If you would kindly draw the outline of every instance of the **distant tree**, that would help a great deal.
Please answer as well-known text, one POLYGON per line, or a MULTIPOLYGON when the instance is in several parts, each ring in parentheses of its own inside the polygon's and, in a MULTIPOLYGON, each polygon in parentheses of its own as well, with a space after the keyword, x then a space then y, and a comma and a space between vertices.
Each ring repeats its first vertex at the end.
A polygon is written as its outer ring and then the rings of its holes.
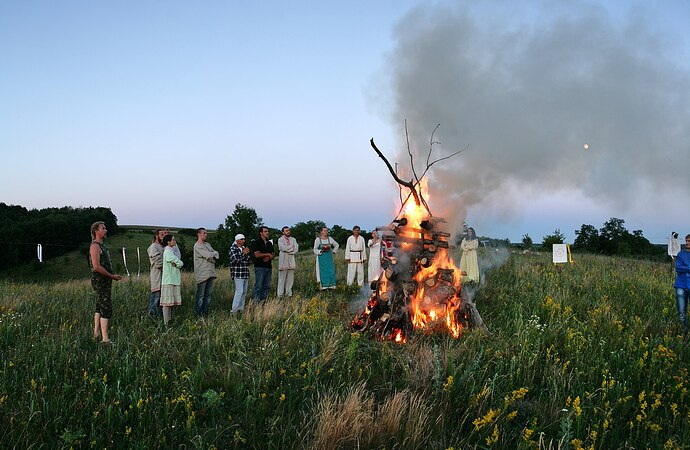
POLYGON ((43 257, 44 261, 76 249, 83 244, 87 244, 91 241, 90 227, 93 222, 104 221, 110 236, 118 233, 117 218, 109 208, 99 207, 74 208, 69 206, 57 208, 33 209, 29 211, 25 207, 0 203, 0 234, 5 242, 0 245, 0 252, 3 256, 0 260, 0 269, 23 264, 36 259, 36 246, 39 242, 43 248, 43 257))
POLYGON ((226 265, 230 262, 228 253, 236 235, 241 234, 245 235, 248 243, 258 235, 258 228, 263 225, 263 220, 252 207, 237 203, 232 214, 226 217, 224 224, 219 224, 217 231, 209 241, 216 251, 220 253, 219 265, 226 265))
POLYGON ((256 234, 258 235, 258 228, 263 225, 263 220, 254 209, 248 206, 237 203, 232 214, 226 217, 225 222, 225 228, 234 235, 240 233, 245 234, 248 238, 256 234))
POLYGON ((331 227, 329 232, 329 236, 330 236, 340 245, 344 247, 346 243, 347 239, 352 233, 351 229, 346 229, 341 226, 336 224, 331 227))
POLYGON ((558 227, 553 234, 547 235, 543 237, 542 246, 550 250, 553 244, 560 244, 564 243, 565 236, 558 227))
POLYGON ((591 252, 600 252, 600 238, 598 230, 593 225, 583 224, 580 229, 575 231, 576 237, 573 246, 574 249, 584 250, 591 252))
POLYGON ((605 222, 599 233, 599 247, 601 252, 605 254, 612 255, 618 254, 623 255, 630 255, 633 250, 630 240, 631 235, 624 225, 625 224, 625 220, 617 218, 611 218, 605 222))
POLYGON ((326 226, 325 222, 318 220, 310 220, 306 222, 299 222, 291 227, 291 236, 297 240, 301 250, 304 250, 312 247, 317 234, 323 226, 326 226))
POLYGON ((522 245, 523 249, 528 250, 532 249, 533 242, 532 238, 527 233, 523 235, 522 240, 522 245))

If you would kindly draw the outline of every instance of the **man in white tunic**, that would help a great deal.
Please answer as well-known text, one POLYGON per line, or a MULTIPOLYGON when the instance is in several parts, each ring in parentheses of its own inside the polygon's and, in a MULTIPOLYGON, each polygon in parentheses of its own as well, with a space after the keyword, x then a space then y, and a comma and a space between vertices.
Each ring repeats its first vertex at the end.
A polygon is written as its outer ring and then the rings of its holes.
POLYGON ((346 262, 348 263, 347 280, 347 284, 348 286, 352 285, 356 274, 357 278, 357 284, 361 287, 364 283, 364 262, 366 259, 366 248, 365 239, 360 234, 360 227, 356 224, 353 228, 353 235, 349 237, 346 244, 345 255, 346 262))
POLYGON ((277 296, 281 298, 284 294, 292 298, 292 289, 294 281, 294 274, 296 265, 294 255, 298 252, 299 248, 298 244, 295 238, 290 236, 290 228, 285 225, 282 229, 282 236, 278 239, 279 257, 279 268, 278 281, 277 296))

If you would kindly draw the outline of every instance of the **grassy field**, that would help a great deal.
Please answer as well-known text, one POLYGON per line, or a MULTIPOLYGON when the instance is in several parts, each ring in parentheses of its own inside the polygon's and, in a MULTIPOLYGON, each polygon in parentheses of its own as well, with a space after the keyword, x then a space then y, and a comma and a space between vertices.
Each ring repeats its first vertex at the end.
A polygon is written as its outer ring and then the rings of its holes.
MULTIPOLYGON (((54 258, 47 259, 42 263, 35 262, 0 272, 0 279, 28 282, 55 282, 79 279, 89 276, 90 270, 87 260, 88 241, 81 250, 76 250, 54 258)), ((115 271, 120 274, 125 274, 125 262, 122 256, 122 248, 126 247, 127 268, 132 276, 139 272, 147 276, 149 268, 149 261, 146 251, 152 240, 152 232, 144 227, 134 226, 130 228, 123 228, 119 233, 107 238, 106 243, 110 251, 115 271), (139 260, 137 256, 137 248, 139 248, 139 260)), ((179 242, 181 238, 189 248, 193 247, 196 238, 177 234, 173 228, 179 242)))
MULTIPOLYGON (((328 293, 317 292, 313 279, 313 257, 306 252, 300 255, 295 298, 283 301, 271 299, 263 306, 250 306, 240 317, 229 314, 232 287, 227 269, 222 269, 213 295, 210 318, 200 322, 192 314, 193 277, 185 273, 182 306, 175 311, 174 324, 169 330, 144 315, 149 293, 146 274, 114 284, 115 315, 111 335, 116 345, 108 346, 92 341, 93 294, 87 279, 39 283, 0 282, 0 448, 245 448, 268 449, 301 448, 435 448, 687 448, 690 442, 689 345, 677 332, 672 265, 575 254, 575 265, 554 267, 548 254, 511 255, 505 264, 492 270, 474 298, 491 335, 469 330, 456 340, 444 334, 419 333, 406 345, 372 341, 348 331, 354 303, 362 299, 357 291, 343 287, 328 293)), ((337 271, 341 287, 344 274, 342 262, 337 271)))

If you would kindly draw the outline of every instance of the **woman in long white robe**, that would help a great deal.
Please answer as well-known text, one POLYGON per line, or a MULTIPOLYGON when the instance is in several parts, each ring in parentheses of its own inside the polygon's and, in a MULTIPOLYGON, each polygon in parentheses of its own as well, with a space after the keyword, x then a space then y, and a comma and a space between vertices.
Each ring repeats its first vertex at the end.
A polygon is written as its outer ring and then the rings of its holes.
POLYGON ((372 239, 369 239, 367 246, 369 247, 368 277, 367 279, 369 284, 373 281, 378 279, 382 273, 381 262, 381 241, 376 230, 372 231, 372 239))
POLYGON ((469 227, 466 232, 465 239, 464 237, 460 245, 462 250, 462 254, 459 266, 460 270, 467 274, 463 276, 463 282, 473 281, 478 283, 480 279, 480 274, 478 264, 477 250, 479 243, 473 228, 469 227))

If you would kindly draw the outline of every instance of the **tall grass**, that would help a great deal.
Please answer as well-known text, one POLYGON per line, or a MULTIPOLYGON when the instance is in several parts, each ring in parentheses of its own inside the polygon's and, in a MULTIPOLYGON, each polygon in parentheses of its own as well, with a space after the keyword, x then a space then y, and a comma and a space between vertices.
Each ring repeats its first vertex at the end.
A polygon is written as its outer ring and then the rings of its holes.
MULTIPOLYGON (((348 330, 350 303, 359 293, 343 286, 334 292, 318 292, 313 279, 313 257, 303 256, 293 299, 270 299, 263 305, 250 304, 242 315, 231 315, 229 301, 234 287, 222 269, 212 297, 211 315, 203 321, 193 317, 194 281, 189 273, 183 277, 183 306, 175 310, 174 325, 168 329, 145 315, 148 298, 147 278, 125 280, 114 285, 115 314, 111 335, 116 343, 109 347, 91 340, 93 294, 87 280, 50 284, 0 282, 0 447, 5 448, 305 448, 621 448, 686 448, 690 440, 689 349, 676 324, 672 265, 614 258, 579 256, 573 266, 553 266, 546 255, 515 255, 492 272, 474 298, 491 332, 488 336, 469 330, 456 340, 446 335, 417 333, 407 345, 371 341, 348 330)), ((339 285, 345 272, 339 265, 339 285)))

